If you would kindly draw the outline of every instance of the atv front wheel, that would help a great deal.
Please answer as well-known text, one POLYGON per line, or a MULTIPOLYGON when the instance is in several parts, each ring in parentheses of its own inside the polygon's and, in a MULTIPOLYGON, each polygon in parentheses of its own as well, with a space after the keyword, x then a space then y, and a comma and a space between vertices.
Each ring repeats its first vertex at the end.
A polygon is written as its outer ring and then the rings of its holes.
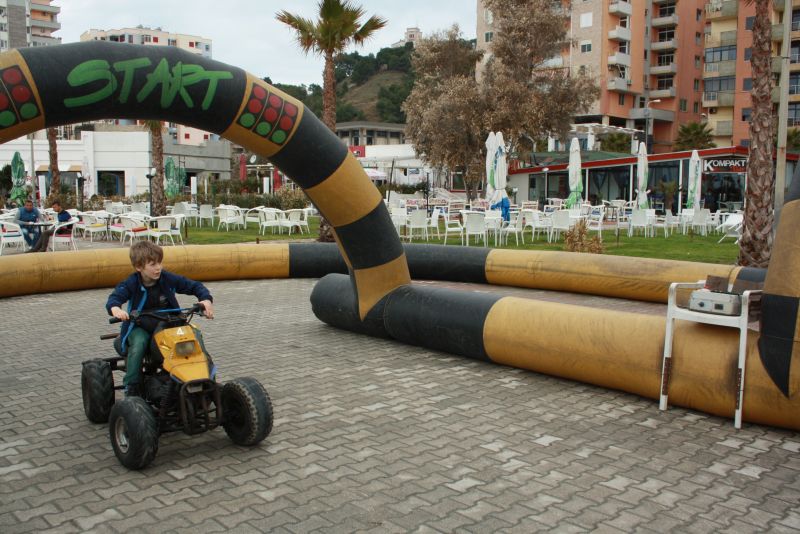
POLYGON ((109 363, 100 359, 93 359, 82 363, 81 385, 84 411, 88 419, 94 423, 104 423, 108 421, 109 415, 114 402, 114 388, 112 372, 109 363))
POLYGON ((109 424, 109 434, 114 453, 122 465, 131 470, 143 469, 153 460, 157 452, 159 435, 156 419, 152 409, 145 400, 139 397, 126 397, 117 402, 111 410, 109 424))
POLYGON ((223 426, 230 439, 237 445, 250 446, 258 444, 271 432, 273 424, 273 413, 271 401, 264 387, 255 379, 247 377, 233 380, 224 385, 221 392, 221 399, 223 415, 223 426))

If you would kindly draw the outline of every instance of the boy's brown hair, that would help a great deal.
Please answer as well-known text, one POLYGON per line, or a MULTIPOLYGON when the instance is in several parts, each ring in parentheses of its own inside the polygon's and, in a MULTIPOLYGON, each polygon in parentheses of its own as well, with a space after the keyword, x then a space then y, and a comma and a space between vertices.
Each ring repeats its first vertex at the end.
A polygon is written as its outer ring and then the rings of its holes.
POLYGON ((149 241, 138 241, 130 247, 130 256, 131 262, 134 268, 144 268, 149 262, 161 263, 163 259, 163 250, 160 246, 149 241))

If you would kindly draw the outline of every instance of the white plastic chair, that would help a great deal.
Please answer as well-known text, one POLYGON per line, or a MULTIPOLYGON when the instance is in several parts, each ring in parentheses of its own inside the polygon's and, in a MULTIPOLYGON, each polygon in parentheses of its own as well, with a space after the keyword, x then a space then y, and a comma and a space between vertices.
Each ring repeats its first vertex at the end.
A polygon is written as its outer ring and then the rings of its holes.
POLYGON ((244 216, 245 224, 245 228, 247 228, 248 224, 252 222, 257 225, 261 224, 260 223, 259 211, 265 207, 263 206, 258 206, 250 209, 246 211, 244 216))
POLYGON ((444 217, 445 225, 444 245, 447 245, 447 240, 450 233, 456 233, 459 235, 461 244, 462 246, 464 243, 464 228, 459 219, 455 218, 452 219, 448 217, 444 217))
POLYGON ((149 235, 149 229, 143 220, 127 216, 129 217, 121 217, 120 221, 125 229, 122 239, 123 245, 127 239, 130 239, 131 244, 135 241, 142 238, 147 238, 149 235))
POLYGON ((84 218, 84 229, 83 227, 84 236, 88 234, 90 238, 90 242, 93 242, 94 235, 97 234, 107 235, 107 225, 105 219, 101 219, 94 215, 85 215, 84 218))
POLYGON ((154 238, 156 245, 160 242, 161 237, 169 238, 172 245, 174 245, 174 241, 172 237, 172 228, 175 223, 174 217, 170 216, 153 217, 149 222, 150 224, 149 236, 154 238))
POLYGON ((428 241, 428 221, 426 209, 417 209, 411 211, 408 219, 407 234, 409 241, 414 237, 414 230, 420 230, 421 237, 424 236, 425 240, 428 241))
POLYGON ((286 211, 286 218, 288 230, 290 235, 292 233, 292 229, 296 227, 299 233, 303 233, 303 227, 305 227, 306 231, 310 233, 310 231, 307 222, 303 219, 304 214, 304 210, 300 209, 292 209, 286 211))
POLYGON ((560 237, 561 231, 566 232, 572 227, 572 219, 570 216, 569 210, 558 210, 551 216, 551 225, 549 229, 548 242, 553 242, 554 235, 556 242, 560 237))
POLYGON ((743 214, 732 214, 715 229, 723 234, 718 243, 721 243, 724 239, 729 237, 735 239, 737 243, 741 237, 741 231, 743 224, 743 214))
POLYGON ((238 230, 240 222, 241 217, 239 215, 237 210, 232 208, 224 207, 217 207, 219 221, 217 230, 219 231, 222 225, 224 224, 226 228, 226 231, 229 231, 230 225, 235 225, 238 230))
POLYGON ((198 221, 198 225, 202 227, 203 220, 209 220, 211 227, 213 227, 214 221, 214 216, 213 209, 212 205, 208 204, 203 204, 199 206, 198 221))
POLYGON ((522 243, 525 244, 524 237, 524 219, 521 213, 517 213, 516 215, 511 215, 512 219, 509 224, 501 228, 501 242, 507 243, 509 234, 513 233, 515 236, 516 244, 519 245, 519 238, 522 237, 522 243))
POLYGON ((274 235, 276 227, 280 230, 280 224, 278 220, 277 215, 274 209, 266 208, 259 210, 259 234, 264 236, 267 228, 272 228, 272 232, 274 235))
POLYGON ((695 211, 691 222, 691 226, 692 230, 698 229, 703 236, 706 236, 707 234, 710 218, 710 210, 706 209, 702 209, 698 211, 695 211))
POLYGON ((637 228, 643 230, 645 237, 648 237, 650 232, 650 225, 646 210, 634 210, 630 216, 628 231, 628 236, 631 237, 635 232, 637 228))
POLYGON ((182 229, 187 223, 185 218, 185 214, 179 214, 173 215, 174 223, 170 230, 170 234, 173 238, 177 237, 181 244, 184 245, 182 234, 182 229))
POLYGON ((77 250, 77 246, 74 238, 75 230, 76 232, 75 225, 78 221, 78 219, 74 217, 65 222, 56 224, 53 229, 53 234, 50 240, 50 246, 52 251, 56 251, 56 246, 60 243, 66 244, 67 246, 71 246, 73 250, 77 250), (66 227, 69 227, 69 233, 65 233, 59 234, 59 230, 66 227))
POLYGON ((470 236, 475 236, 476 245, 479 236, 486 247, 487 237, 487 232, 485 222, 485 214, 482 212, 464 211, 465 223, 465 237, 466 245, 469 246, 469 242, 470 236))
POLYGON ((439 220, 441 212, 441 208, 437 207, 432 209, 432 213, 428 221, 428 227, 431 231, 435 233, 438 239, 440 237, 439 226, 439 220))
POLYGON ((602 241, 603 220, 604 220, 605 211, 603 206, 592 206, 587 219, 587 231, 596 231, 600 241, 602 241))
POLYGON ((9 246, 13 246, 19 249, 25 249, 25 241, 22 234, 20 226, 18 224, 8 221, 3 221, 0 225, 0 255, 2 255, 3 248, 9 246))

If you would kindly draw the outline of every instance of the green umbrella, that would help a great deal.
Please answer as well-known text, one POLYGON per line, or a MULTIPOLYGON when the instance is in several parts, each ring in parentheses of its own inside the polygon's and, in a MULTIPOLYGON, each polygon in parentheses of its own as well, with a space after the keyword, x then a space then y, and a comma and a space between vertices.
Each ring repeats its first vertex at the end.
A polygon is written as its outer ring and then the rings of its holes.
POLYGON ((581 163, 580 146, 577 138, 573 138, 570 145, 568 171, 570 194, 566 201, 566 207, 571 208, 576 205, 580 205, 582 201, 583 182, 582 177, 581 163))
POLYGON ((21 206, 28 197, 28 192, 25 187, 25 167, 21 156, 19 152, 15 152, 13 156, 11 166, 13 187, 10 193, 10 202, 16 202, 17 206, 21 206))
POLYGON ((172 158, 168 157, 166 160, 165 168, 166 186, 165 194, 170 200, 174 200, 180 192, 180 173, 172 158))

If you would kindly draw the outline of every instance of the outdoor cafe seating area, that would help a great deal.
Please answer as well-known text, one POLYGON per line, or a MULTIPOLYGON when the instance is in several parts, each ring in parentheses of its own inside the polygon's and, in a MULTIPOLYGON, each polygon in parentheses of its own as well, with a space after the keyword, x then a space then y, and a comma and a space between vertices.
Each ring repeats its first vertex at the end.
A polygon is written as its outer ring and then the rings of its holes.
POLYGON ((484 198, 469 203, 464 200, 436 199, 401 199, 388 204, 393 224, 400 237, 405 240, 443 238, 446 246, 449 238, 457 237, 461 245, 504 246, 509 244, 509 238, 513 235, 515 245, 523 244, 541 239, 551 243, 563 240, 567 232, 583 221, 590 237, 596 235, 602 240, 602 231, 612 231, 615 235, 640 236, 647 238, 662 235, 665 239, 674 234, 689 235, 721 235, 720 242, 727 238, 739 239, 744 216, 740 210, 733 211, 723 208, 713 212, 700 206, 696 209, 684 209, 674 216, 672 211, 653 208, 640 209, 635 201, 605 201, 596 205, 586 202, 577 203, 568 209, 564 198, 549 198, 541 207, 538 201, 524 201, 518 205, 511 204, 508 217, 504 219, 500 210, 492 209, 484 198))
MULTIPOLYGON (((40 210, 48 220, 35 224, 42 231, 55 227, 71 227, 71 232, 64 234, 54 233, 48 246, 48 251, 81 249, 80 242, 117 241, 122 245, 129 245, 138 240, 148 239, 162 245, 183 245, 187 224, 201 227, 206 225, 219 231, 228 231, 256 226, 262 236, 269 230, 272 234, 310 234, 308 218, 314 212, 313 208, 283 210, 261 206, 250 208, 221 204, 215 208, 209 204, 196 205, 188 202, 179 202, 167 207, 167 216, 150 217, 150 206, 147 202, 127 204, 120 202, 105 201, 102 210, 79 211, 74 209, 67 210, 71 216, 69 222, 56 224, 56 213, 49 209, 40 210)), ((0 217, 0 255, 9 250, 24 252, 28 248, 23 236, 24 228, 16 223, 17 208, 1 210, 0 217)))

